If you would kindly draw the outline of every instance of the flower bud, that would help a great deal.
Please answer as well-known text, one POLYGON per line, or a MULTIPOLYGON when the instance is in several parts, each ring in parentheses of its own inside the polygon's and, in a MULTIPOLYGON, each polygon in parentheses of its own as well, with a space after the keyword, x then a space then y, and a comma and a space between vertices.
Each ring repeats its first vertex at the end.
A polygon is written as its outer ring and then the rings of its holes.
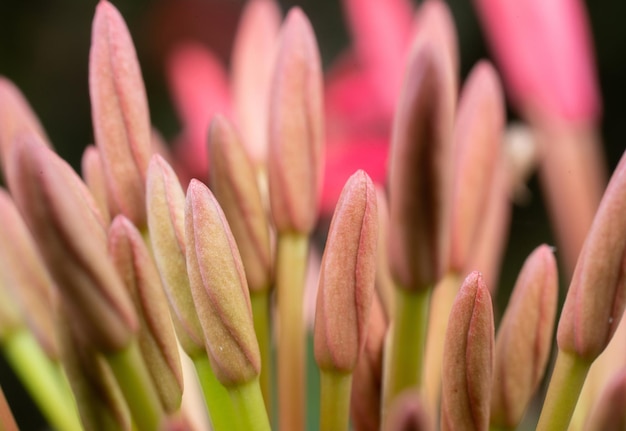
POLYGON ((493 354, 494 344, 494 325, 491 298, 479 272, 473 272, 465 279, 455 300, 450 315, 450 319, 445 337, 442 371, 441 427, 442 431, 459 429, 484 431, 488 430, 491 391, 494 362, 493 354))
POLYGON ((431 422, 419 391, 412 389, 408 389, 401 393, 394 399, 382 428, 383 431, 428 431, 432 429, 431 422))
POLYGON ((562 310, 557 332, 557 340, 559 349, 577 354, 580 358, 592 361, 602 352, 612 337, 622 316, 626 302, 626 276, 625 272, 626 246, 626 176, 626 156, 623 156, 608 185, 601 202, 580 254, 562 310))
POLYGON ((389 260, 392 275, 398 285, 411 290, 423 289, 434 286, 445 269, 446 249, 448 245, 448 203, 450 162, 455 95, 451 92, 454 86, 451 78, 452 74, 446 69, 449 65, 439 47, 430 34, 418 34, 409 62, 403 89, 394 121, 390 152, 389 175, 389 205, 390 209, 389 260))
POLYGON ((0 320, 15 321, 12 325, 5 323, 0 323, 0 327, 12 327, 24 317, 30 329, 47 355, 54 360, 59 358, 59 347, 56 330, 57 292, 52 290, 56 288, 31 234, 10 197, 4 190, 0 189, 0 278, 1 290, 6 289, 11 298, 2 298, 1 302, 0 320), (19 307, 15 306, 14 300, 18 303, 19 307))
POLYGON ((348 373, 353 371, 366 340, 367 327, 374 289, 377 253, 376 248, 378 237, 378 224, 375 188, 371 180, 364 171, 358 171, 349 179, 339 200, 330 227, 321 267, 317 303, 314 333, 314 341, 315 359, 321 369, 348 373))
POLYGON ((481 221, 485 214, 489 195, 494 181, 503 135, 505 110, 502 90, 495 70, 487 61, 478 63, 472 70, 464 86, 459 103, 454 132, 454 174, 452 190, 450 241, 450 268, 460 273, 465 269, 474 245, 481 221))
POLYGON ((207 351, 212 368, 219 381, 226 387, 247 383, 259 375, 261 364, 260 353, 253 325, 249 294, 243 267, 236 244, 224 215, 215 198, 208 188, 198 180, 192 180, 187 191, 185 214, 185 235, 187 248, 187 266, 193 298, 206 341, 207 351))
POLYGON ((310 23, 300 8, 294 8, 288 14, 280 34, 278 56, 274 71, 270 96, 268 173, 269 177, 270 201, 273 220, 278 231, 293 231, 307 234, 312 231, 317 219, 323 168, 323 160, 322 156, 324 135, 323 114, 323 90, 321 62, 315 37, 310 23))
POLYGON ((104 174, 102 162, 99 149, 92 145, 86 147, 81 160, 81 166, 82 176, 85 182, 96 202, 99 210, 103 217, 106 225, 110 224, 110 214, 115 211, 109 210, 109 203, 113 202, 109 195, 109 191, 107 187, 106 178, 104 174))
POLYGON ((247 2, 244 6, 236 34, 232 54, 232 85, 237 117, 237 123, 242 134, 243 144, 254 164, 265 166, 267 159, 267 124, 269 97, 269 90, 272 74, 272 65, 273 55, 277 42, 281 18, 281 12, 277 0, 254 0, 247 2))
POLYGON ((154 155, 148 168, 147 192, 148 223, 150 238, 155 259, 170 306, 175 329, 182 347, 188 355, 192 358, 199 354, 204 354, 204 335, 196 312, 190 287, 187 272, 185 233, 185 194, 172 167, 160 155, 154 155))
POLYGON ((491 424, 499 428, 514 429, 520 422, 531 398, 534 394, 544 375, 551 348, 558 296, 557 265, 551 249, 545 244, 536 249, 527 259, 518 277, 497 334, 494 377, 491 401, 491 424))
POLYGON ((141 327, 138 335, 139 347, 155 386, 162 404, 166 412, 173 413, 179 409, 182 397, 183 379, 178 347, 171 321, 168 305, 155 264, 137 228, 125 216, 117 215, 109 228, 108 237, 109 251, 116 267, 132 297, 138 313, 141 327))
POLYGON ((32 133, 19 135, 13 149, 11 160, 13 166, 9 180, 16 205, 19 209, 41 251, 48 268, 61 293, 62 300, 66 305, 72 321, 82 332, 82 337, 104 352, 116 351, 127 346, 138 327, 137 317, 130 298, 108 254, 105 226, 94 201, 86 187, 70 166, 42 143, 39 137, 32 133))
POLYGON ((623 407, 626 403, 626 371, 623 370, 611 379, 600 395, 596 400, 593 407, 588 416, 583 429, 588 431, 599 430, 622 430, 626 428, 626 412, 623 407))
POLYGON ((110 196, 113 200, 112 206, 128 217, 140 228, 144 228, 146 223, 145 194, 146 173, 151 152, 151 133, 147 99, 139 65, 131 37, 124 21, 118 10, 106 0, 101 0, 97 6, 92 28, 92 38, 89 67, 89 83, 95 141, 101 153, 110 196))
POLYGON ((269 224, 256 179, 255 169, 244 149, 238 135, 232 126, 224 117, 218 115, 213 118, 209 132, 209 151, 211 158, 211 187, 226 216, 241 254, 250 291, 257 292, 269 289, 271 281, 271 258, 269 224))

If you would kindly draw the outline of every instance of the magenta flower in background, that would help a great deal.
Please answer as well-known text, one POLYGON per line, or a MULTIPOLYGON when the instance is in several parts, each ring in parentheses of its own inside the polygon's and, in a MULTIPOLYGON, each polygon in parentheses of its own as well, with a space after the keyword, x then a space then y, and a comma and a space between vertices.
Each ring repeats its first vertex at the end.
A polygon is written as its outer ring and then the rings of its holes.
MULTIPOLYGON (((346 180, 357 169, 364 169, 376 183, 383 184, 386 176, 387 157, 392 120, 413 25, 413 7, 408 0, 376 1, 364 1, 345 0, 344 5, 354 45, 336 59, 327 72, 325 80, 325 112, 328 119, 326 138, 326 175, 322 192, 321 213, 330 215, 346 180)), ((208 160, 206 146, 206 137, 210 121, 215 113, 222 113, 240 126, 250 118, 258 117, 268 106, 262 91, 246 98, 236 96, 238 89, 263 87, 266 72, 273 68, 274 48, 273 43, 281 18, 277 3, 272 0, 253 0, 245 8, 235 38, 230 75, 217 55, 199 43, 187 43, 174 48, 168 60, 167 70, 172 96, 184 129, 174 146, 182 178, 208 178, 208 160), (253 56, 258 66, 255 74, 239 74, 237 65, 252 61, 253 56), (257 106, 242 106, 242 101, 251 101, 254 97, 257 106), (256 44, 256 50, 249 49, 256 44)), ((264 132, 258 122, 251 127, 248 121, 247 131, 257 137, 244 138, 253 159, 263 167, 266 143, 257 138, 264 132)))

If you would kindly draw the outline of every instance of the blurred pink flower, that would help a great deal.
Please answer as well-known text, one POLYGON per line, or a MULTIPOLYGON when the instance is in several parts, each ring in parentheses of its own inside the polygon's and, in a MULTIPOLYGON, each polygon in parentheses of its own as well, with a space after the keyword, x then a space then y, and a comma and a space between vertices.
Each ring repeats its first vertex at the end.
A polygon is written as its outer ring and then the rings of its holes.
MULTIPOLYGON (((354 45, 336 59, 325 75, 325 112, 327 120, 326 141, 326 172, 322 195, 321 210, 323 214, 331 214, 344 183, 358 169, 363 169, 379 184, 385 181, 391 123, 413 27, 413 6, 409 0, 367 1, 345 0, 344 6, 354 45)), ((183 132, 175 144, 175 150, 183 182, 195 177, 206 180, 208 176, 208 161, 206 145, 206 136, 211 119, 215 113, 222 113, 240 127, 249 125, 241 115, 242 109, 235 93, 242 80, 257 79, 257 85, 263 85, 262 77, 255 77, 249 73, 243 77, 234 70, 229 75, 222 60, 203 45, 187 43, 174 48, 168 60, 167 71, 172 96, 183 125, 183 132)), ((274 47, 268 42, 268 35, 277 30, 281 17, 274 23, 272 10, 278 11, 278 5, 272 0, 253 0, 248 2, 235 37, 232 63, 242 55, 254 55, 264 63, 273 65, 274 47), (263 39, 265 44, 252 38, 259 48, 245 53, 239 38, 256 30, 256 39, 263 39), (249 17, 255 11, 256 19, 249 17)), ((263 94, 256 94, 257 115, 267 110, 263 94)), ((255 148, 253 156, 263 166, 263 152, 255 148)), ((259 63, 258 76, 265 73, 266 64, 259 63)), ((247 130, 246 134, 260 132, 247 130)), ((253 127, 261 127, 257 122, 253 127)))

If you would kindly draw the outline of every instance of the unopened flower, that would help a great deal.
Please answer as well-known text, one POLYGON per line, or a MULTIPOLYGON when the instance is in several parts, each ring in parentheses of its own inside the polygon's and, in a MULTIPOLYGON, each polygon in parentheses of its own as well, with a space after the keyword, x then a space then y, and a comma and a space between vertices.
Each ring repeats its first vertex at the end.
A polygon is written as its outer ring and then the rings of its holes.
POLYGON ((249 294, 243 267, 238 249, 224 215, 215 198, 208 188, 197 180, 192 180, 188 189, 185 211, 185 235, 187 247, 187 264, 190 283, 195 305, 206 341, 207 350, 213 371, 222 384, 227 387, 246 383, 258 376, 261 367, 260 354, 253 326, 249 294))
POLYGON ((320 285, 318 293, 314 335, 316 360, 321 369, 328 369, 347 373, 353 371, 366 340, 367 327, 374 289, 376 262, 376 246, 378 239, 378 224, 375 188, 367 175, 362 170, 352 176, 345 187, 332 220, 322 262, 320 276, 320 285))
POLYGON ((494 361, 494 324, 491 300, 489 292, 479 272, 473 272, 464 281, 453 305, 449 324, 445 336, 443 363, 441 413, 441 427, 443 431, 460 429, 484 431, 488 430, 491 390, 494 361))
POLYGON ((150 156, 152 151, 150 121, 145 90, 135 50, 128 30, 124 21, 118 10, 107 1, 100 1, 97 6, 92 29, 92 42, 90 54, 89 79, 93 124, 96 144, 100 150, 110 195, 112 214, 123 213, 141 229, 145 228, 146 222, 145 195, 145 181, 150 156))
POLYGON ((312 27, 301 9, 295 8, 289 12, 281 31, 278 55, 273 77, 270 101, 269 128, 269 154, 268 167, 270 198, 273 220, 278 231, 290 231, 308 233, 313 229, 318 215, 318 206, 323 168, 322 149, 324 134, 323 127, 323 106, 321 61, 312 27))

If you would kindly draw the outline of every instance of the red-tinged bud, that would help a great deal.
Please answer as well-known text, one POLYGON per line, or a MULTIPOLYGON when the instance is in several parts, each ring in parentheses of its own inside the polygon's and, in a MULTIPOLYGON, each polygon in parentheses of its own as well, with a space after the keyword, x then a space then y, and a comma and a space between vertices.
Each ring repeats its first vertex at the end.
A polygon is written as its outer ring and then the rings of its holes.
POLYGON ((441 430, 445 431, 458 429, 484 431, 488 430, 491 392, 494 362, 494 325, 491 298, 479 272, 473 272, 464 281, 452 307, 449 324, 445 336, 444 352, 442 370, 441 430))
POLYGON ((503 136, 505 109, 502 91, 496 71, 487 61, 478 63, 471 71, 461 94, 456 119, 454 135, 454 172, 450 221, 450 268, 458 273, 465 269, 476 239, 480 224, 485 214, 490 191, 495 178, 503 136))
POLYGON ((49 145, 48 140, 38 118, 29 105, 27 100, 13 82, 0 75, 0 172, 4 171, 6 176, 6 161, 9 155, 11 146, 16 135, 25 130, 29 130, 39 135, 43 142, 49 145))
POLYGON ((605 192, 580 254, 560 317, 557 333, 557 342, 561 350, 574 353, 583 359, 592 361, 602 352, 612 337, 622 316, 626 302, 626 216, 626 156, 623 156, 605 192))
POLYGON ((358 360, 353 375, 351 397, 350 412, 353 426, 355 431, 376 431, 380 429, 381 417, 382 388, 383 372, 383 349, 388 326, 388 320, 378 295, 374 294, 370 313, 370 317, 364 349, 358 360))
POLYGON ((110 195, 113 201, 111 207, 120 211, 142 229, 146 224, 145 191, 146 174, 151 151, 151 133, 147 99, 139 65, 131 37, 124 21, 118 10, 106 0, 101 0, 97 6, 92 28, 92 39, 89 68, 89 82, 92 112, 92 118, 96 144, 100 150, 110 195))
POLYGON ((273 56, 277 42, 281 18, 281 12, 277 0, 254 0, 246 3, 242 12, 233 47, 232 56, 232 81, 233 95, 237 112, 237 123, 242 134, 243 144, 255 165, 265 165, 267 160, 267 130, 269 95, 269 90, 272 76, 273 56))
POLYGON ((117 215, 108 230, 108 241, 109 251, 115 265, 132 297, 139 316, 141 327, 138 336, 139 346, 165 411, 171 413, 178 411, 182 399, 183 379, 177 341, 171 321, 168 303, 164 293, 158 271, 139 231, 125 216, 117 215))
POLYGON ((340 197, 330 227, 321 267, 314 332, 315 354, 316 361, 321 369, 343 372, 353 372, 366 339, 367 327, 374 289, 377 253, 376 248, 378 237, 378 221, 375 188, 371 180, 364 171, 358 171, 348 180, 340 197))
POLYGON ((172 317, 180 343, 187 354, 192 358, 199 354, 204 354, 204 335, 195 308, 187 274, 185 231, 185 195, 174 170, 160 155, 154 155, 150 163, 148 173, 147 190, 148 227, 154 256, 171 309, 172 317))
POLYGON ((390 226, 389 225, 389 212, 386 194, 382 187, 377 187, 378 227, 377 261, 376 280, 376 290, 382 304, 387 319, 391 320, 394 314, 395 302, 394 282, 390 271, 388 259, 388 238, 390 226))
POLYGON ((419 391, 413 389, 409 389, 401 393, 394 399, 382 428, 383 431, 429 431, 433 429, 430 419, 419 391))
MULTIPOLYGON (((56 330, 57 295, 53 281, 44 263, 31 234, 10 197, 4 190, 0 189, 0 283, 2 290, 6 289, 11 298, 2 298, 0 308, 12 308, 12 310, 0 311, 0 316, 7 316, 15 314, 15 322, 20 321, 16 315, 23 316, 29 327, 48 356, 53 359, 59 359, 59 348, 56 330), (15 307, 15 302, 19 303, 19 307, 15 307)), ((4 323, 0 323, 0 328, 11 326, 4 323)), ((0 321, 7 318, 0 317, 0 321)))
POLYGON ((395 116, 390 152, 389 183, 390 227, 389 236, 389 262, 392 274, 397 284, 409 290, 425 289, 434 285, 445 271, 449 231, 448 214, 449 176, 451 164, 451 150, 455 96, 452 92, 454 86, 448 69, 450 63, 444 60, 444 53, 439 51, 437 43, 432 41, 427 34, 418 34, 409 63, 402 93, 395 116))
POLYGON ((273 220, 278 231, 293 231, 307 234, 312 231, 317 220, 323 168, 323 160, 322 156, 324 135, 323 114, 323 89, 321 63, 316 40, 310 23, 300 8, 294 8, 288 14, 280 34, 278 55, 274 71, 270 97, 268 170, 271 208, 273 220))
POLYGON ((491 424, 499 428, 513 429, 517 427, 529 403, 544 375, 551 348, 558 297, 557 265, 551 249, 545 244, 536 249, 527 259, 518 277, 497 334, 495 365, 491 405, 491 424))
POLYGON ((611 379, 595 402, 593 407, 588 416, 583 429, 587 431, 601 430, 610 431, 617 431, 626 429, 626 411, 623 409, 626 404, 626 371, 623 370, 611 379))
POLYGON ((81 164, 82 177, 94 198, 99 210, 103 217, 106 225, 110 224, 110 214, 116 212, 109 209, 109 203, 112 203, 112 199, 110 198, 100 152, 97 147, 91 145, 86 147, 82 157, 81 164))
POLYGON ((209 152, 211 159, 211 187, 226 216, 239 249, 246 273, 247 282, 251 292, 258 292, 269 289, 271 282, 271 268, 272 262, 270 244, 269 223, 257 183, 254 167, 233 127, 224 117, 218 115, 213 119, 209 132, 209 152))
POLYGON ((253 325, 249 294, 243 267, 236 244, 224 215, 216 199, 207 187, 198 180, 192 180, 188 188, 185 211, 185 233, 187 248, 187 264, 190 284, 196 308, 206 341, 207 351, 212 368, 219 381, 226 387, 247 383, 259 375, 261 364, 260 353, 253 325))
POLYGON ((18 136, 11 155, 12 168, 9 181, 15 202, 40 249, 49 270, 61 293, 61 297, 71 315, 72 322, 79 328, 83 337, 101 351, 110 352, 124 348, 131 341, 138 326, 137 317, 130 298, 108 254, 106 235, 106 228, 89 191, 69 165, 42 143, 37 135, 31 133, 18 136))

